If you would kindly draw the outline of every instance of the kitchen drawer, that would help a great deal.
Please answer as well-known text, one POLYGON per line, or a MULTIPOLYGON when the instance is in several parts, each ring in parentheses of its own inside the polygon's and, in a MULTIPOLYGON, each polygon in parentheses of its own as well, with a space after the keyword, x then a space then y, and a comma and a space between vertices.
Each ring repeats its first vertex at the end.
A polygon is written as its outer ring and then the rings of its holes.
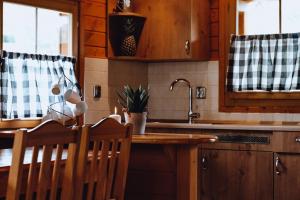
POLYGON ((274 132, 273 135, 273 151, 276 152, 284 152, 295 153, 299 153, 300 151, 300 132, 274 132))

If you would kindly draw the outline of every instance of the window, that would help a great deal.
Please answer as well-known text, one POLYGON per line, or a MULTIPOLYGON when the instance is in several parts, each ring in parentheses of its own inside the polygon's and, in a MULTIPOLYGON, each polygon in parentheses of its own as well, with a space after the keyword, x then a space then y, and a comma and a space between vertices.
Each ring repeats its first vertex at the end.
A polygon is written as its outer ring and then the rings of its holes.
POLYGON ((7 51, 27 53, 32 53, 54 55, 61 55, 72 56, 72 14, 53 10, 18 4, 5 2, 3 4, 3 49, 7 51))
POLYGON ((277 92, 273 91, 265 92, 231 92, 226 86, 226 80, 230 42, 231 35, 236 33, 243 34, 264 34, 281 33, 300 32, 300 29, 297 22, 299 21, 300 17, 299 7, 300 1, 298 0, 222 0, 219 5, 220 13, 220 62, 220 68, 219 73, 220 79, 219 102, 219 110, 226 112, 270 112, 293 113, 300 113, 300 93, 293 91, 283 92, 281 91, 277 92), (239 3, 244 5, 240 7, 239 3), (251 6, 257 6, 254 8, 251 6))
POLYGON ((257 0, 251 1, 237 0, 237 10, 238 34, 243 35, 263 34, 267 34, 278 33, 280 28, 279 15, 279 0, 257 0), (265 11, 268 10, 268 12, 265 11))
POLYGON ((300 32, 300 27, 297 25, 300 18, 300 9, 299 11, 300 4, 300 0, 250 0, 252 1, 244 0, 237 0, 237 34, 242 35, 265 34, 287 33, 300 32))
MULTIPOLYGON (((1 1, 2 5, 2 15, 0 15, 0 19, 3 25, 2 30, 0 26, 1 35, 0 36, 2 42, 0 44, 2 49, 7 51, 34 54, 39 54, 56 55, 77 57, 78 36, 77 33, 78 9, 78 2, 74 0, 37 0, 39 1, 31 0, 7 0, 5 1, 1 1)), ((4 122, 0 119, 1 128, 4 122)), ((26 76, 23 73, 22 76, 26 76)), ((1 76, 1 82, 3 80, 1 76)))

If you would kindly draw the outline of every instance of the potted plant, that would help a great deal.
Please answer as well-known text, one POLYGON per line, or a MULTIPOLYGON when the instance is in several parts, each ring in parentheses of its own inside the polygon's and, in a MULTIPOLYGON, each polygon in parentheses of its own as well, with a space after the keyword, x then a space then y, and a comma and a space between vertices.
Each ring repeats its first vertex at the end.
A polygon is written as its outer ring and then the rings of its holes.
POLYGON ((140 85, 138 89, 134 90, 131 86, 127 85, 125 85, 121 93, 117 92, 119 98, 118 99, 119 104, 123 107, 125 119, 125 122, 133 124, 133 133, 140 134, 144 134, 145 130, 146 121, 147 115, 147 107, 149 96, 148 90, 144 89, 140 85))

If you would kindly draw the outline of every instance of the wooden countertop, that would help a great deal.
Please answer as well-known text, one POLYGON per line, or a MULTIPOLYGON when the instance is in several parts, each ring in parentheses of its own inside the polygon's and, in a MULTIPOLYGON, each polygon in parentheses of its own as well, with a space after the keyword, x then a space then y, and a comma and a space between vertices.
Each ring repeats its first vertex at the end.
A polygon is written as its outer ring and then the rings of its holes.
POLYGON ((147 123, 146 127, 149 128, 156 128, 177 129, 184 129, 215 130, 241 130, 268 131, 300 131, 300 125, 295 123, 295 125, 291 124, 251 124, 243 123, 245 124, 231 123, 233 124, 227 123, 194 123, 190 124, 188 123, 158 122, 149 122, 151 123, 147 123))
POLYGON ((147 133, 143 135, 140 135, 134 134, 132 139, 132 143, 145 144, 192 144, 207 143, 214 142, 217 140, 217 136, 209 135, 184 134, 164 133, 147 133))

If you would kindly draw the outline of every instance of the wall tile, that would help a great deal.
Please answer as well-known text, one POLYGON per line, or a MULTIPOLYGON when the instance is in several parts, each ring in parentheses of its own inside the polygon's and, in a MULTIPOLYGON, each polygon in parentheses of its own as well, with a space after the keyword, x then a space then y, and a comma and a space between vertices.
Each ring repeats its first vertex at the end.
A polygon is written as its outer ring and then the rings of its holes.
POLYGON ((84 118, 84 123, 94 123, 98 121, 102 118, 107 116, 109 110, 108 95, 108 59, 85 58, 84 89, 84 94, 85 100, 88 105, 88 110, 84 118), (93 87, 96 85, 101 85, 101 99, 93 99, 93 87))
POLYGON ((88 71, 96 71, 107 72, 108 70, 108 60, 106 59, 89 58, 88 58, 85 58, 85 72, 88 71))
POLYGON ((187 118, 186 114, 188 102, 187 89, 183 86, 176 87, 173 93, 169 93, 167 88, 172 81, 180 77, 184 77, 190 81, 195 95, 195 86, 203 86, 207 88, 207 98, 203 100, 200 100, 193 98, 193 112, 201 112, 201 119, 222 120, 246 120, 251 121, 255 120, 272 121, 300 121, 300 114, 265 113, 261 114, 255 113, 223 113, 218 111, 219 83, 219 65, 218 61, 210 61, 208 62, 182 62, 150 63, 148 66, 148 81, 150 88, 151 86, 150 95, 149 110, 151 118, 166 119, 183 119, 187 118))

